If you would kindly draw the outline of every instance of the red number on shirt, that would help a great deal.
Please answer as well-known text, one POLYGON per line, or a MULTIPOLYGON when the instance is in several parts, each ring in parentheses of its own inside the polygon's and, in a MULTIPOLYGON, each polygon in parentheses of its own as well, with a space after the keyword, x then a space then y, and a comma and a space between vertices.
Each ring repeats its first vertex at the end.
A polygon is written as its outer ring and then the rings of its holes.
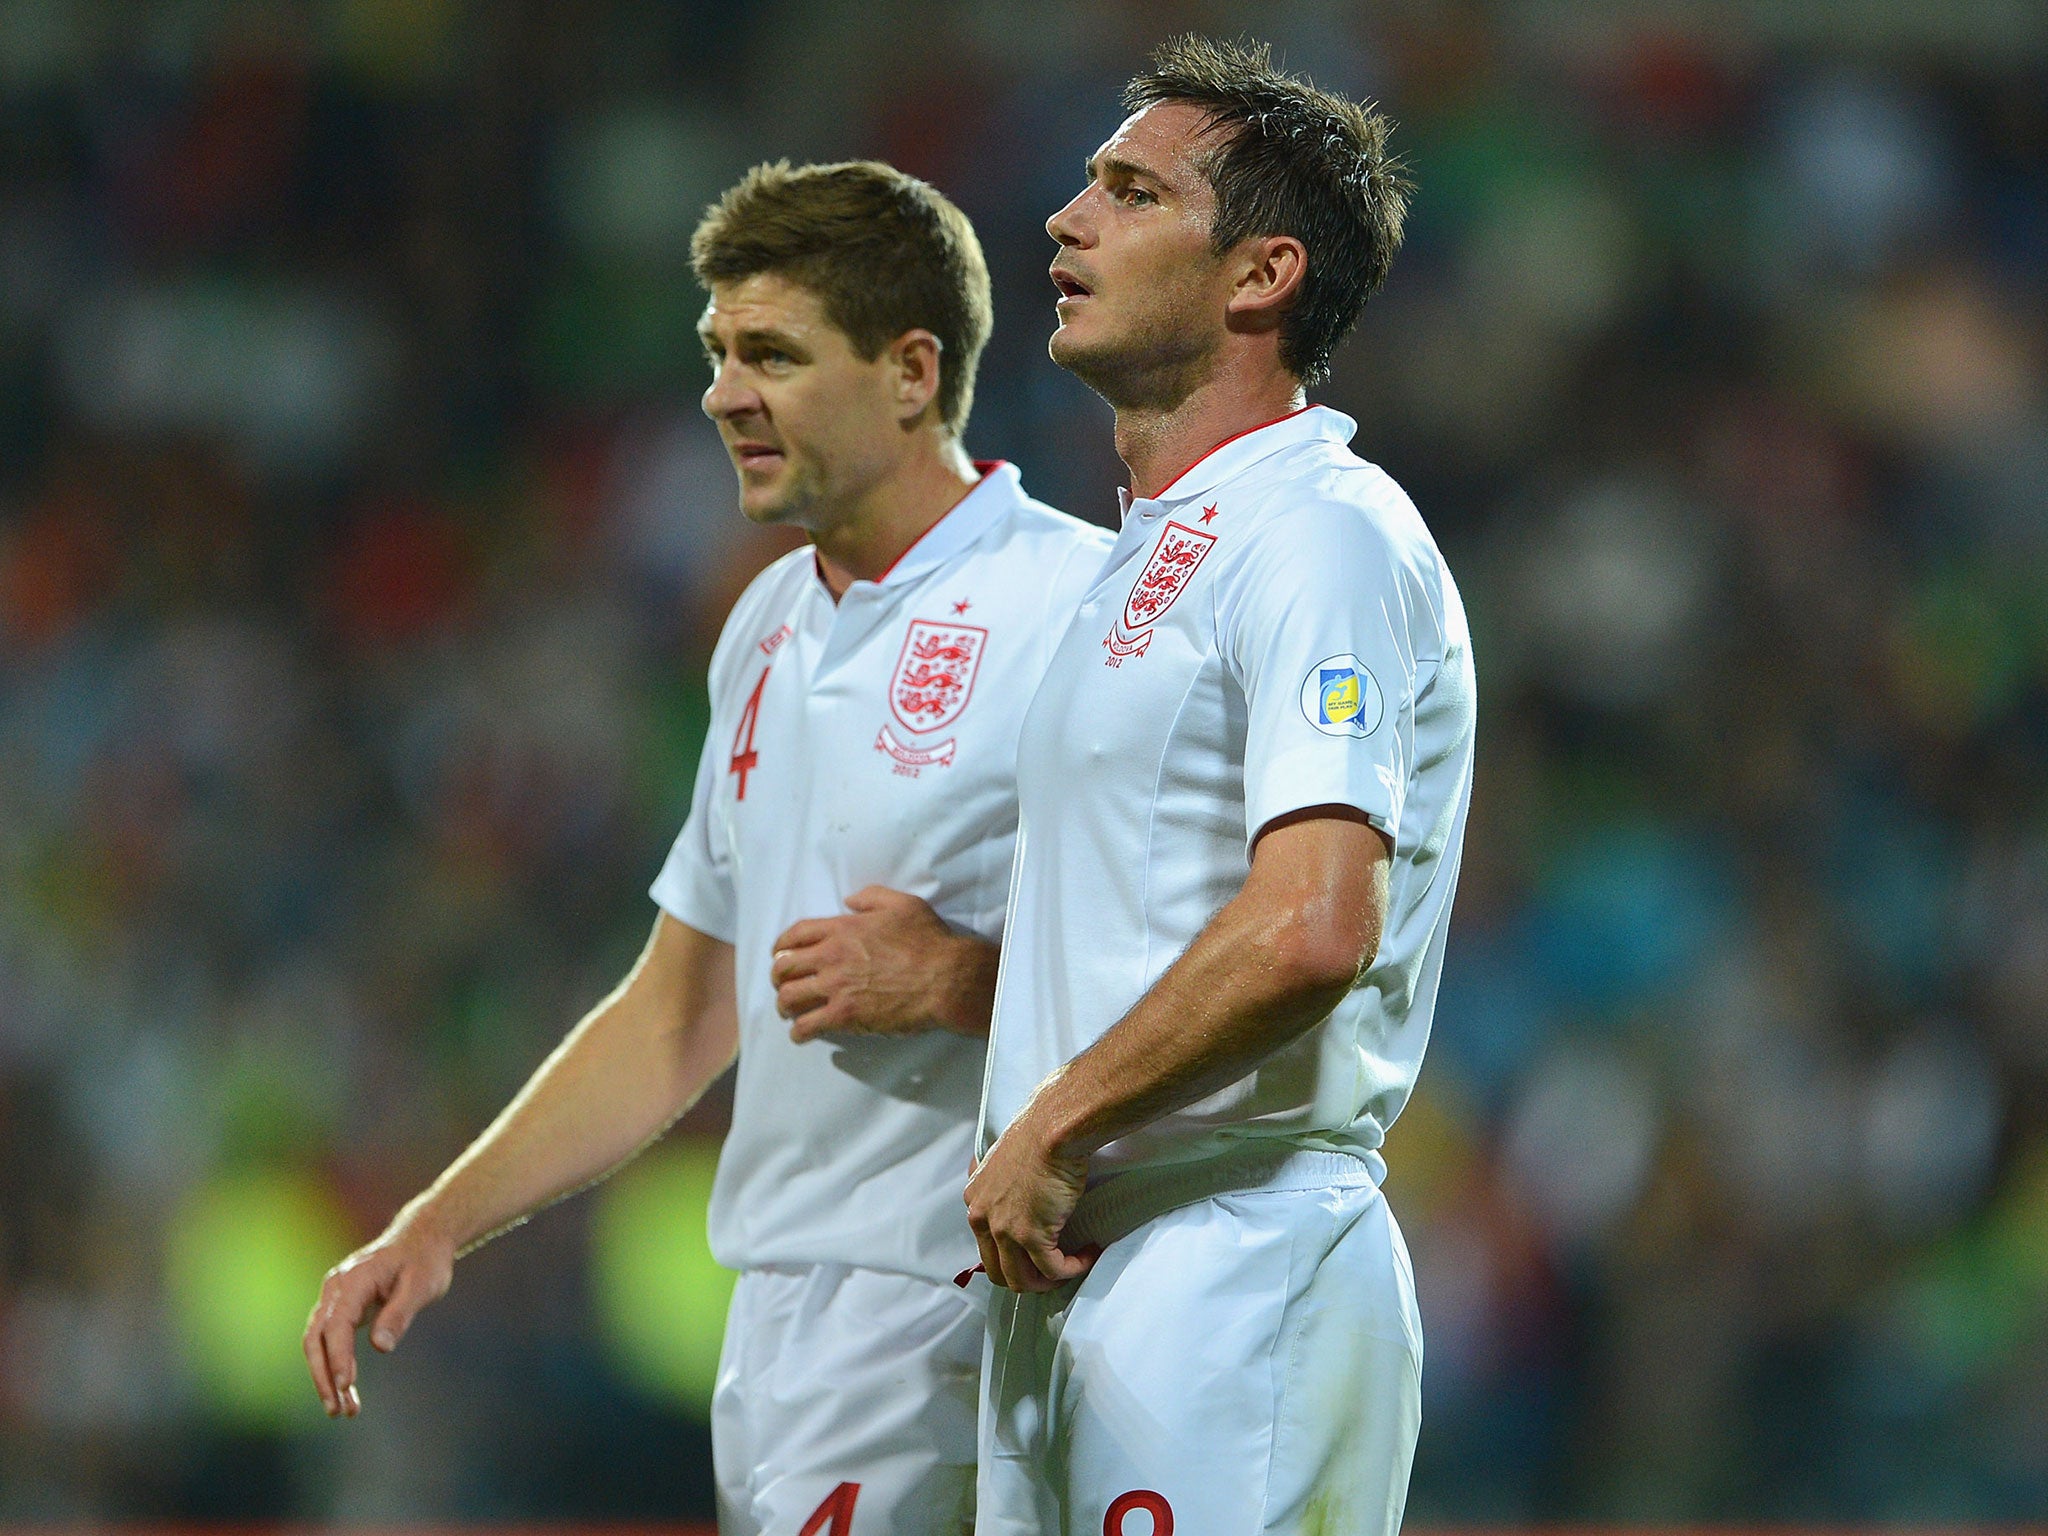
POLYGON ((1174 1525, 1172 1510, 1167 1500, 1157 1492, 1146 1490, 1134 1490, 1118 1496, 1109 1506, 1104 1518, 1103 1527, 1104 1536, 1125 1536, 1125 1518, 1134 1510, 1144 1509, 1152 1518, 1151 1536, 1172 1536, 1174 1525))
POLYGON ((754 741, 762 697, 771 667, 765 667, 745 705, 736 730, 728 772, 738 775, 737 799, 744 800, 748 773, 758 765, 758 755, 754 741))
POLYGON ((851 1526, 856 1501, 861 1485, 853 1482, 841 1482, 825 1499, 811 1515, 799 1532, 799 1536, 812 1536, 824 1528, 827 1536, 851 1536, 851 1526))

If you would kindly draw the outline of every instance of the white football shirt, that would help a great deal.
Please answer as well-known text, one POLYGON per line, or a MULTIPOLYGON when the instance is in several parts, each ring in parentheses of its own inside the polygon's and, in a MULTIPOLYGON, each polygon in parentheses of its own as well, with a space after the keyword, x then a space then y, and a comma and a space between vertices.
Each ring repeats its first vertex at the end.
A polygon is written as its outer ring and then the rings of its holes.
POLYGON ((1315 406, 1225 442, 1154 498, 1129 501, 1120 537, 1065 633, 1026 714, 1018 750, 1021 831, 985 1092, 980 1148, 994 1142, 1046 1076, 1092 1044, 1123 1016, 1243 884, 1256 834, 1280 814, 1327 803, 1357 807, 1391 840, 1390 901, 1378 954, 1362 984, 1327 1018, 1234 1085, 1102 1148, 1091 1162, 1091 1183, 1110 1180, 1122 1203, 1153 1169, 1173 1187, 1234 1163, 1267 1167, 1285 1149, 1352 1154, 1380 1179, 1379 1145, 1411 1089, 1428 1038, 1470 793, 1476 694, 1465 613, 1449 572, 1421 518, 1395 482, 1347 449, 1355 422, 1315 406))
POLYGON ((975 488, 876 582, 855 581, 835 605, 807 547, 776 561, 747 588, 727 621, 710 663, 712 716, 688 819, 650 893, 673 918, 736 947, 740 1049, 732 1124, 721 1153, 710 1209, 711 1250, 727 1267, 836 1263, 948 1281, 975 1256, 962 1205, 984 1044, 945 1030, 894 1038, 846 1035, 793 1045, 769 980, 772 940, 798 919, 843 915, 846 896, 875 883, 923 897, 955 930, 1000 939, 1016 826, 1014 770, 1018 724, 1067 618, 1110 544, 1110 535, 1025 497, 1013 466, 991 465, 975 488))

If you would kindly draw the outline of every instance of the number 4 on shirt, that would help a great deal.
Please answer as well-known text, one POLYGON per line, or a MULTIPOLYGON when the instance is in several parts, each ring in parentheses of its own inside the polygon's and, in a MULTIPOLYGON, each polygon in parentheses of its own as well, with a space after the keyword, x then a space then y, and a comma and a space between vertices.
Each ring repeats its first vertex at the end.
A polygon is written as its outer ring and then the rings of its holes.
POLYGON ((736 799, 745 800, 748 773, 758 765, 758 754, 754 742, 762 698, 771 667, 765 667, 746 703, 737 726, 728 771, 738 776, 736 799))
POLYGON ((1108 1507, 1103 1524, 1103 1536, 1129 1536, 1126 1525, 1126 1517, 1133 1512, 1142 1510, 1150 1516, 1152 1524, 1150 1536, 1173 1536, 1174 1520, 1172 1509, 1167 1500, 1155 1491, 1139 1489, 1127 1492, 1117 1497, 1108 1507))
POLYGON ((850 1536, 854 1510, 861 1484, 853 1482, 841 1482, 824 1500, 806 1521, 798 1536, 817 1536, 822 1531, 825 1536, 850 1536))

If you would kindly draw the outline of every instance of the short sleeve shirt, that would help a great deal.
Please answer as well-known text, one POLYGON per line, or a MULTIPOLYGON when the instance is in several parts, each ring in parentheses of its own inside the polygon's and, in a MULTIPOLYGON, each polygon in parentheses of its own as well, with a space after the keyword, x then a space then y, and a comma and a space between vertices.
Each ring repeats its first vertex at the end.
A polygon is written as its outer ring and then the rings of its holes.
POLYGON ((1476 699, 1469 634, 1456 586, 1419 514, 1387 474, 1349 452, 1354 422, 1316 406, 1222 444, 1156 498, 1129 502, 1119 539, 1064 635, 1026 716, 1018 750, 1021 833, 983 1109, 982 1146, 993 1142, 1048 1074, 1101 1038, 1139 999, 1243 885, 1258 833, 1277 816, 1325 804, 1360 810, 1392 845, 1389 904, 1379 951, 1362 983, 1328 1017, 1231 1086, 1098 1151, 1090 1178, 1211 1158, 1256 1139, 1360 1156, 1379 1177, 1378 1147, 1412 1087, 1427 1041, 1469 801, 1476 699))
POLYGON ((1110 535, 1026 498, 1013 467, 997 466, 877 582, 855 581, 835 605, 807 548, 777 561, 747 589, 728 620, 711 662, 712 717, 689 816, 651 892, 673 918, 736 947, 740 1048, 732 1124, 721 1153, 709 1215, 713 1254, 728 1267, 838 1263, 947 1281, 974 1258, 961 1204, 983 1064, 983 1042, 940 1030, 906 1037, 834 1036, 794 1045, 769 982, 772 940, 798 919, 841 915, 848 895, 874 884, 921 896, 957 931, 1000 939, 1016 825, 1014 769, 1018 724, 1064 622, 1107 551, 1110 535))

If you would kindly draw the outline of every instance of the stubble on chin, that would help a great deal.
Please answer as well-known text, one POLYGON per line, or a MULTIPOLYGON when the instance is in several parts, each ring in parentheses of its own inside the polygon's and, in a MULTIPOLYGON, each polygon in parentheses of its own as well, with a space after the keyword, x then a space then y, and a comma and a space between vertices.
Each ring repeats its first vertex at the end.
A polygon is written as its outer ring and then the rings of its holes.
POLYGON ((1213 348, 1195 327, 1164 313, 1134 325, 1126 335, 1092 346, 1071 335, 1066 327, 1057 328, 1047 343, 1050 359, 1073 375, 1118 411, 1169 411, 1186 399, 1206 375, 1213 348))
POLYGON ((817 498, 813 489, 801 475, 789 475, 768 501, 750 502, 743 489, 739 499, 740 511, 749 522, 762 527, 800 527, 808 531, 812 528, 808 515, 817 498))

